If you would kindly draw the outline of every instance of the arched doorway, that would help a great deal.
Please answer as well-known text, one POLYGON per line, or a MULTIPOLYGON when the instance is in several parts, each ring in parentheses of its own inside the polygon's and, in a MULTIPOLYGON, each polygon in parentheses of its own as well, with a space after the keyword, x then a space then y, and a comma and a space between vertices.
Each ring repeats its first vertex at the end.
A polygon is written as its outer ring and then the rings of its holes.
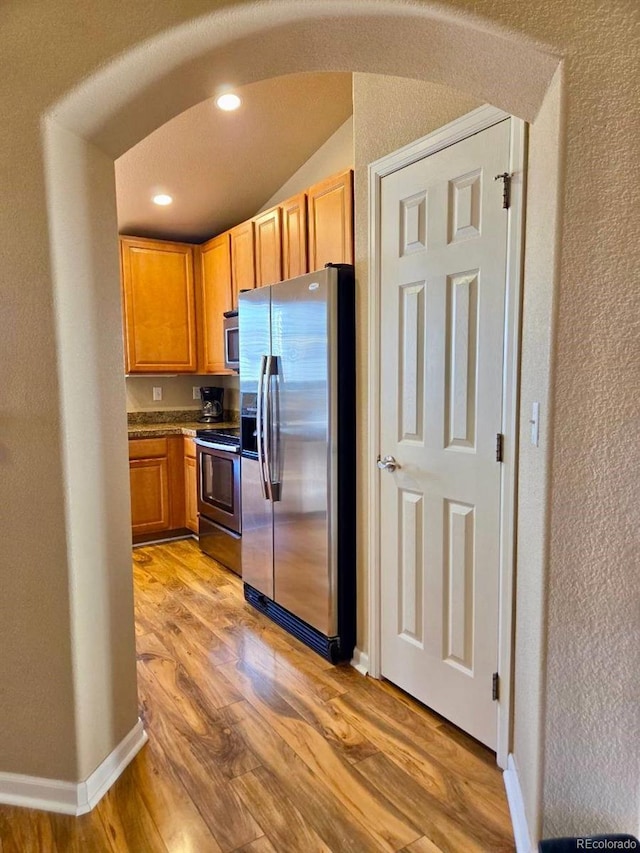
MULTIPOLYGON (((132 612, 126 597, 129 532, 127 510, 120 497, 126 489, 126 451, 124 425, 117 411, 124 411, 120 344, 120 317, 112 171, 114 158, 165 121, 210 94, 213 83, 223 78, 242 83, 290 72, 347 68, 432 80, 464 90, 527 120, 534 120, 542 108, 558 62, 552 55, 469 16, 447 16, 426 6, 408 6, 403 3, 341 2, 316 4, 282 3, 270 5, 262 17, 246 5, 213 13, 163 34, 130 52, 50 109, 44 123, 52 262, 55 281, 65 478, 67 485, 66 524, 71 574, 80 589, 72 605, 77 618, 73 630, 78 690, 89 694, 88 708, 127 704, 130 715, 135 713, 135 694, 131 687, 133 649, 132 612), (84 649, 83 634, 89 627, 105 634, 98 648, 84 649), (96 402, 88 413, 83 401, 89 396, 96 402), (473 64, 459 61, 462 55, 475 57, 473 64), (111 601, 107 613, 101 603, 105 597, 111 601), (122 599, 114 596, 114 589, 125 590, 122 599)), ((109 745, 122 739, 125 713, 114 727, 110 713, 97 720, 89 711, 78 727, 99 727, 80 752, 79 771, 83 779, 109 745)), ((366 291, 360 283, 360 333, 366 337, 367 321, 366 291)), ((544 134, 544 144, 556 142, 557 126, 550 122, 544 134)), ((366 575, 367 555, 361 550, 360 573, 366 575)), ((360 358, 361 384, 366 385, 365 358, 360 358)), ((361 475, 361 490, 367 490, 367 476, 361 475)), ((363 418, 367 400, 361 401, 363 418)))

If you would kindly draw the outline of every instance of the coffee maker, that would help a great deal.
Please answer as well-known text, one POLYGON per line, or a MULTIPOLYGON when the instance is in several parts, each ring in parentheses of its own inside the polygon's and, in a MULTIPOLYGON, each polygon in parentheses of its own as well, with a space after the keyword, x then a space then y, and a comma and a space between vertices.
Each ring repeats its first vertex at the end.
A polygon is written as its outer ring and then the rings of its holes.
POLYGON ((198 422, 211 423, 223 421, 224 417, 223 398, 224 400, 224 388, 212 386, 204 386, 200 388, 200 393, 202 408, 202 412, 198 422))

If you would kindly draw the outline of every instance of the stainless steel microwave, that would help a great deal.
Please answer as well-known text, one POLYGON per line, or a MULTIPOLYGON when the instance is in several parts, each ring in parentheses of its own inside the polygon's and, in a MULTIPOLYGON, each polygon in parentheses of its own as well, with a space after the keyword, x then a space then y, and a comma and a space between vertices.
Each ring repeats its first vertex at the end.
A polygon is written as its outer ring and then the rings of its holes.
POLYGON ((238 310, 224 312, 224 331, 225 353, 225 367, 239 372, 239 335, 238 310))

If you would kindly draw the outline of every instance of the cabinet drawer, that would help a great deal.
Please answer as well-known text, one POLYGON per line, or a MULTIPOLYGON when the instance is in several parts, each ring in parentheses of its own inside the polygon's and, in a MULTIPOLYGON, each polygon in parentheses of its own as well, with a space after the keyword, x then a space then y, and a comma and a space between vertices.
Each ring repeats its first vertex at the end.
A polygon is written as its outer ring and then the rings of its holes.
POLYGON ((138 439, 129 439, 129 460, 140 459, 167 457, 168 453, 168 441, 166 437, 160 438, 138 439))
POLYGON ((191 458, 196 458, 196 447, 194 439, 190 437, 184 437, 184 456, 191 458))

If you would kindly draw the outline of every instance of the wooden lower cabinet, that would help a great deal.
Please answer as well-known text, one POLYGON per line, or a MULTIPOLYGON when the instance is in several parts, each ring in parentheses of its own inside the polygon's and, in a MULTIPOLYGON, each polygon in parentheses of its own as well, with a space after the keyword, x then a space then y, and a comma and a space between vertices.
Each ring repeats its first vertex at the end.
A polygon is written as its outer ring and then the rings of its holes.
POLYGON ((134 536, 144 534, 164 531, 169 529, 169 491, 168 458, 151 458, 130 460, 130 474, 132 525, 132 532, 134 536))
POLYGON ((185 501, 185 526, 193 532, 198 533, 198 501, 197 503, 198 478, 195 443, 192 438, 184 438, 184 479, 185 501))
POLYGON ((184 445, 182 436, 168 436, 159 438, 133 439, 129 441, 129 455, 132 525, 132 532, 134 539, 164 532, 183 529, 185 525, 185 484, 184 445))

